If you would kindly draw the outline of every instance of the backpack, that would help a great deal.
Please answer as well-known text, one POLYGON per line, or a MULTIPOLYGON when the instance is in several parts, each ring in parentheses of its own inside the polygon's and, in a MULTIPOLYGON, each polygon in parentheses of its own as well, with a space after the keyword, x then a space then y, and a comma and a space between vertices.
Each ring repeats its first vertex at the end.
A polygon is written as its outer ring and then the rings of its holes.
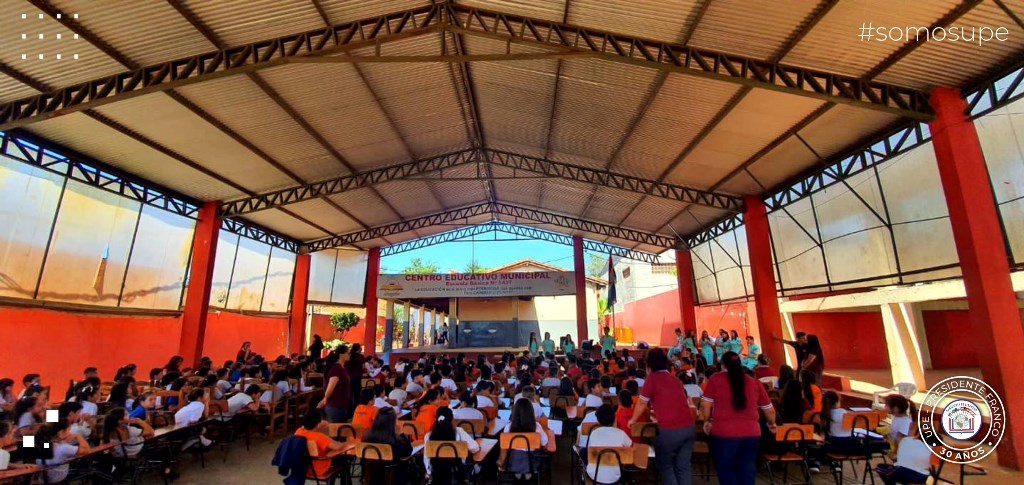
POLYGON ((507 459, 505 472, 520 475, 531 475, 539 472, 539 462, 531 451, 523 450, 510 450, 507 459))

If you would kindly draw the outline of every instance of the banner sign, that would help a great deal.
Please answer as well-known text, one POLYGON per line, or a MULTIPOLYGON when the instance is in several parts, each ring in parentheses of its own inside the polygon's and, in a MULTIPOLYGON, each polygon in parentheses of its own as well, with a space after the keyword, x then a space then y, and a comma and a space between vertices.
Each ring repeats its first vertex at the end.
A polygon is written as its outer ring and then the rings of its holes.
POLYGON ((393 299, 472 297, 483 297, 487 298, 521 296, 550 296, 575 294, 574 272, 511 272, 509 273, 408 275, 382 274, 378 276, 378 286, 376 291, 378 298, 393 299))

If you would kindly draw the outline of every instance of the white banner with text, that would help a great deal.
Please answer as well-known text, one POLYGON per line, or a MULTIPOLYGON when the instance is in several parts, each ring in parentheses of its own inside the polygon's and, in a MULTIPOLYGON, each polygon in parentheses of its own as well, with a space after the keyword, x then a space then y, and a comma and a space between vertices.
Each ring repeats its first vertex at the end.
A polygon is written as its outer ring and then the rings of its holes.
POLYGON ((393 299, 472 297, 482 297, 487 298, 521 296, 550 296, 575 294, 574 272, 512 272, 508 273, 466 274, 430 274, 426 275, 380 274, 376 291, 378 298, 393 299))

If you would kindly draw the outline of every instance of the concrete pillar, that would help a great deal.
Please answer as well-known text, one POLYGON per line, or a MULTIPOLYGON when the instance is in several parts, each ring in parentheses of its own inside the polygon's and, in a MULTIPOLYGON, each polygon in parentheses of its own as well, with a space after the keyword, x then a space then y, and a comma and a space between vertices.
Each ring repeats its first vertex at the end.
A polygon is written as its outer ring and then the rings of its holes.
POLYGON ((586 270, 584 262, 584 256, 583 239, 579 236, 573 236, 573 247, 576 303, 577 337, 577 342, 581 343, 589 338, 588 333, 586 294, 586 270))
MULTIPOLYGON (((783 323, 782 330, 782 339, 792 341, 796 340, 793 321, 793 313, 781 313, 783 323)), ((788 345, 783 345, 784 349, 786 365, 790 366, 795 370, 798 364, 795 349, 788 345)), ((776 361, 771 362, 772 367, 778 367, 779 365, 776 361)), ((762 351, 767 343, 768 342, 763 342, 762 351)))
POLYGON ((449 330, 448 337, 448 341, 446 345, 447 348, 451 348, 457 346, 458 332, 458 298, 450 298, 449 307, 449 312, 450 310, 448 325, 449 330))
POLYGON ((763 350, 773 362, 782 362, 785 358, 784 344, 774 341, 771 336, 782 334, 782 319, 780 315, 774 273, 769 224, 765 205, 759 196, 747 196, 745 200, 744 225, 747 237, 752 280, 754 292, 754 303, 763 350))
POLYGON ((881 309, 883 324, 892 376, 893 383, 909 382, 915 384, 920 391, 925 392, 927 388, 924 376, 924 368, 916 331, 916 318, 920 317, 920 313, 914 311, 914 304, 904 303, 882 305, 881 309))
MULTIPOLYGON (((682 330, 684 335, 691 330, 696 332, 697 328, 697 324, 695 310, 695 291, 691 253, 689 249, 677 249, 675 253, 679 303, 682 330)), ((699 339, 699 335, 695 338, 699 339)))
POLYGON ((418 337, 418 343, 419 347, 425 346, 426 333, 427 329, 427 325, 433 325, 435 310, 430 308, 429 313, 424 306, 420 308, 423 318, 421 319, 418 337))
POLYGON ((384 356, 383 360, 390 365, 391 363, 390 357, 393 346, 393 342, 395 325, 395 301, 390 299, 386 300, 385 324, 382 351, 384 356))
POLYGON ((968 302, 971 327, 965 332, 977 346, 983 379, 1002 396, 1006 413, 1006 430, 998 452, 999 465, 1019 470, 1024 464, 1024 379, 1024 359, 1020 359, 1020 349, 1024 348, 1024 329, 1011 282, 1006 247, 984 156, 973 121, 966 116, 967 105, 956 89, 935 88, 929 98, 937 116, 929 125, 939 173, 948 209, 968 302))
POLYGON ((364 303, 366 310, 366 318, 364 322, 365 328, 363 344, 363 348, 364 355, 376 355, 377 328, 378 320, 378 300, 376 292, 378 285, 378 277, 380 269, 380 248, 371 248, 368 253, 368 260, 366 278, 366 291, 364 297, 364 303))
POLYGON ((296 261, 293 280, 292 297, 289 330, 289 351, 293 354, 305 354, 304 341, 307 315, 309 280, 311 256, 307 254, 301 254, 296 257, 296 261))
POLYGON ((186 299, 183 312, 178 354, 184 357, 185 366, 198 367, 202 356, 209 306, 217 243, 221 222, 219 211, 219 201, 205 202, 200 210, 194 232, 192 255, 186 299))
POLYGON ((401 323, 403 332, 402 339, 402 348, 408 349, 410 344, 410 329, 414 313, 414 309, 410 303, 405 301, 402 305, 405 311, 403 313, 404 317, 401 323))

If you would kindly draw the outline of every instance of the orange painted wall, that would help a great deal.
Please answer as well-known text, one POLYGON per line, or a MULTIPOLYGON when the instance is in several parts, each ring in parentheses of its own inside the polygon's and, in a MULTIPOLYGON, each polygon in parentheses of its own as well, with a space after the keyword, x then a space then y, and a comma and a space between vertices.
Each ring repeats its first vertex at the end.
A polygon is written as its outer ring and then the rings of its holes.
MULTIPOLYGON (((674 290, 626 304, 624 314, 616 316, 617 324, 633 327, 634 339, 638 341, 643 340, 654 346, 670 346, 676 344, 674 329, 681 327, 678 293, 674 290)), ((747 333, 757 336, 757 320, 750 303, 740 302, 721 305, 697 306, 696 311, 698 336, 706 329, 714 338, 722 327, 727 331, 736 330, 742 337, 747 333)))
MULTIPOLYGON (((16 390, 20 391, 22 377, 28 373, 41 373, 43 385, 51 385, 55 395, 62 397, 70 379, 79 379, 84 368, 90 366, 97 367, 103 380, 113 379, 117 367, 133 362, 139 367, 139 376, 145 379, 150 368, 163 366, 171 356, 177 353, 181 327, 180 317, 138 317, 118 315, 86 314, 52 310, 0 307, 0 331, 4 348, 0 355, 0 377, 10 377, 16 381, 16 390)), ((252 341, 254 350, 272 358, 286 351, 287 318, 246 315, 224 312, 214 312, 209 315, 204 351, 218 365, 233 357, 244 339, 252 341)))
POLYGON ((927 310, 922 312, 927 340, 933 369, 942 369, 974 367, 979 366, 976 344, 976 339, 963 337, 970 334, 971 325, 968 310, 927 310))

